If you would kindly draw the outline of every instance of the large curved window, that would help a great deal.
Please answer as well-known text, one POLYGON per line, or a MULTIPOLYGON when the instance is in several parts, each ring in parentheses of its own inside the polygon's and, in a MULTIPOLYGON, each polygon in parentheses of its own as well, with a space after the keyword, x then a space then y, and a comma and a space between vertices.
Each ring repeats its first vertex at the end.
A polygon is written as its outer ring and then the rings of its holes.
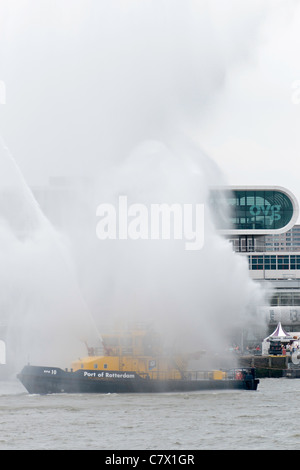
POLYGON ((274 191, 240 191, 238 190, 233 192, 231 200, 231 211, 230 215, 231 223, 238 229, 277 229, 282 228, 287 225, 292 218, 293 214, 293 208, 291 200, 282 192, 274 191))
POLYGON ((232 229, 243 230, 277 230, 286 226, 291 220, 293 216, 293 205, 291 199, 283 192, 276 190, 226 190, 222 192, 223 202, 220 207, 220 192, 218 197, 213 196, 213 205, 217 212, 219 221, 218 225, 220 229, 228 230, 232 229), (224 217, 224 210, 220 218, 220 209, 222 205, 227 217, 224 217))

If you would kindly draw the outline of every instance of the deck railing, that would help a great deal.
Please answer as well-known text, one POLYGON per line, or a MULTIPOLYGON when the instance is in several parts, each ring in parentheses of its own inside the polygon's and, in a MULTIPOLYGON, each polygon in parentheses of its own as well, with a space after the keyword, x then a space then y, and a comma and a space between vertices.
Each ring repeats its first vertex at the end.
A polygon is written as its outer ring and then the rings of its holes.
POLYGON ((178 370, 171 373, 167 371, 156 371, 145 373, 138 374, 143 378, 154 380, 178 380, 182 379, 191 380, 211 380, 216 379, 220 380, 229 379, 243 379, 246 375, 251 374, 255 374, 251 368, 233 368, 235 369, 210 371, 204 370, 190 371, 186 371, 181 374, 178 370))

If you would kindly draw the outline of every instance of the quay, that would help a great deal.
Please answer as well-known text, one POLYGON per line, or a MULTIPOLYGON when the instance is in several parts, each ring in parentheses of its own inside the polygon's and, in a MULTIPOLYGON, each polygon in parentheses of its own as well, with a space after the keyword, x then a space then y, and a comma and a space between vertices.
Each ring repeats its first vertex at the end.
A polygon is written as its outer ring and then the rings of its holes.
POLYGON ((291 361, 291 357, 286 355, 279 355, 273 356, 269 355, 264 356, 256 355, 248 355, 244 356, 240 356, 238 360, 239 364, 239 367, 254 367, 256 370, 256 378, 279 378, 284 377, 284 372, 288 369, 288 365, 291 361))

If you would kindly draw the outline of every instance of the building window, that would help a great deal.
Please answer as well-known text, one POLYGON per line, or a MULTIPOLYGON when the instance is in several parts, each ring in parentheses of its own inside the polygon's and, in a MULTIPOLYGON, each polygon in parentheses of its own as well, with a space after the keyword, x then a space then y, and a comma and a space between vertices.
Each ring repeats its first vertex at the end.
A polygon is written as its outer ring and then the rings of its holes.
POLYGON ((300 256, 298 255, 291 255, 290 260, 290 269, 296 270, 294 269, 300 269, 300 256))
POLYGON ((263 270, 263 256, 252 256, 252 270, 263 270))
POLYGON ((265 269, 268 270, 276 270, 276 256, 272 255, 265 255, 265 269))
POLYGON ((289 268, 289 256, 287 255, 283 255, 285 256, 278 256, 278 269, 281 270, 288 270, 289 268))
POLYGON ((282 306, 286 306, 291 305, 292 301, 291 295, 287 294, 281 294, 280 297, 280 305, 282 306))
MULTIPOLYGON (((285 193, 276 190, 272 191, 256 190, 232 190, 230 194, 225 200, 230 210, 230 217, 235 229, 278 229, 287 225, 293 217, 293 205, 291 200, 285 193)), ((212 202, 218 211, 219 196, 217 192, 212 192, 212 202)), ((224 217, 220 222, 221 225, 226 223, 224 217)))

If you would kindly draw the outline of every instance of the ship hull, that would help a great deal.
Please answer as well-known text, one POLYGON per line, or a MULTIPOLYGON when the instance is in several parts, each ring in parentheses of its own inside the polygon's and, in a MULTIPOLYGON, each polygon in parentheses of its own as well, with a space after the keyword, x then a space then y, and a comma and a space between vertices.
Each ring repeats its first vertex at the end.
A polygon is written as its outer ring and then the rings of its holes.
POLYGON ((106 371, 102 371, 78 370, 74 372, 70 371, 65 371, 59 368, 32 366, 28 365, 18 374, 18 378, 23 385, 30 394, 73 393, 155 393, 178 392, 187 392, 205 390, 224 390, 229 389, 252 390, 256 390, 259 382, 254 376, 253 372, 244 375, 243 380, 229 379, 216 380, 210 379, 188 380, 187 379, 173 380, 162 380, 143 378, 134 372, 106 371))

